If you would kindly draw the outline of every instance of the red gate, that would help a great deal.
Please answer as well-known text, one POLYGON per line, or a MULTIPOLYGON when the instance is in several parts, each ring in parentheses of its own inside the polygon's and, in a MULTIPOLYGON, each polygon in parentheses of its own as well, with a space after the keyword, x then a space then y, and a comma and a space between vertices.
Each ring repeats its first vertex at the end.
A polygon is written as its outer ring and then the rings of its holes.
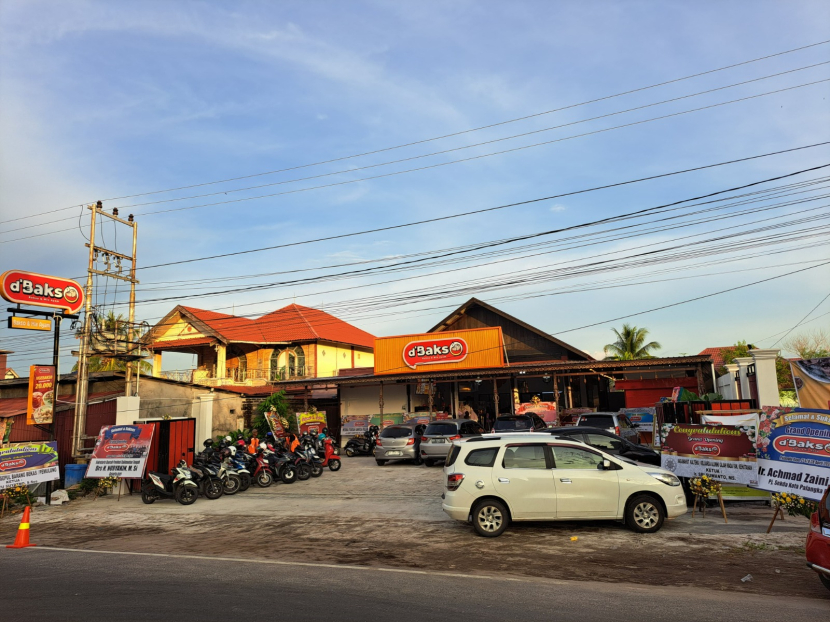
POLYGON ((154 426, 153 438, 145 470, 167 473, 183 458, 188 464, 192 464, 195 451, 195 437, 196 419, 190 418, 186 419, 160 420, 150 421, 144 420, 136 421, 137 424, 145 424, 154 426))

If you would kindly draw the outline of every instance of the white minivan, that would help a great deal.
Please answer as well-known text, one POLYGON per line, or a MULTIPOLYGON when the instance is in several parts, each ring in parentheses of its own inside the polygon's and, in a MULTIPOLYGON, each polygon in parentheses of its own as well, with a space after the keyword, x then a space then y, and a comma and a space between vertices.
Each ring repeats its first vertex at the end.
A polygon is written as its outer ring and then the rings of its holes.
POLYGON ((449 516, 460 521, 471 521, 481 536, 494 537, 500 535, 512 521, 571 520, 622 520, 635 532, 650 533, 658 531, 666 518, 674 518, 687 512, 686 499, 678 478, 672 472, 653 466, 640 464, 608 454, 579 442, 534 434, 489 435, 453 442, 445 464, 446 487, 442 508, 449 516))

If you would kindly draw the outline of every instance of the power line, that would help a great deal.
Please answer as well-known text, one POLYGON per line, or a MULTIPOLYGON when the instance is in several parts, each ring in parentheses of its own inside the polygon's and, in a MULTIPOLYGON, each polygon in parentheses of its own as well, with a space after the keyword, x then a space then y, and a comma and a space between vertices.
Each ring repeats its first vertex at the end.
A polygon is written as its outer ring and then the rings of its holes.
POLYGON ((830 297, 830 293, 829 293, 814 307, 796 324, 791 328, 781 337, 774 343, 769 347, 773 348, 780 342, 785 338, 796 328, 800 325, 822 304, 830 297))
MULTIPOLYGON (((830 43, 830 39, 819 42, 752 59, 642 87, 637 88, 545 111, 452 133, 365 152, 276 170, 171 188, 103 199, 105 201, 117 200, 189 189, 252 178, 337 162, 417 145, 475 132, 554 113, 635 93, 719 72, 830 43)), ((3 221, 0 224, 76 208, 76 204, 65 208, 59 208, 3 221)))

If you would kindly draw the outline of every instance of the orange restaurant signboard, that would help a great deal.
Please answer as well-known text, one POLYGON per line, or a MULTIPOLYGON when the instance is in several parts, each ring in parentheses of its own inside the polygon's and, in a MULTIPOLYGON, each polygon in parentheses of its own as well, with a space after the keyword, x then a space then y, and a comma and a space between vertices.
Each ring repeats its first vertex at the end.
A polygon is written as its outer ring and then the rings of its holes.
POLYGON ((400 374, 433 371, 472 369, 505 366, 502 331, 500 327, 476 329, 451 331, 376 338, 374 347, 375 365, 375 374, 400 374))

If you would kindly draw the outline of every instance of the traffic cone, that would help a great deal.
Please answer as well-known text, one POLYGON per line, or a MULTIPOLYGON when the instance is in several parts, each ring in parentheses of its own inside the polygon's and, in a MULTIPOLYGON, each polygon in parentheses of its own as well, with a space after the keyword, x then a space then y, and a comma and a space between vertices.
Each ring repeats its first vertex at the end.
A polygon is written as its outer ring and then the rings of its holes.
POLYGON ((5 546, 8 548, 23 548, 37 545, 33 544, 30 544, 29 540, 30 514, 30 507, 26 506, 21 520, 14 544, 5 546))

